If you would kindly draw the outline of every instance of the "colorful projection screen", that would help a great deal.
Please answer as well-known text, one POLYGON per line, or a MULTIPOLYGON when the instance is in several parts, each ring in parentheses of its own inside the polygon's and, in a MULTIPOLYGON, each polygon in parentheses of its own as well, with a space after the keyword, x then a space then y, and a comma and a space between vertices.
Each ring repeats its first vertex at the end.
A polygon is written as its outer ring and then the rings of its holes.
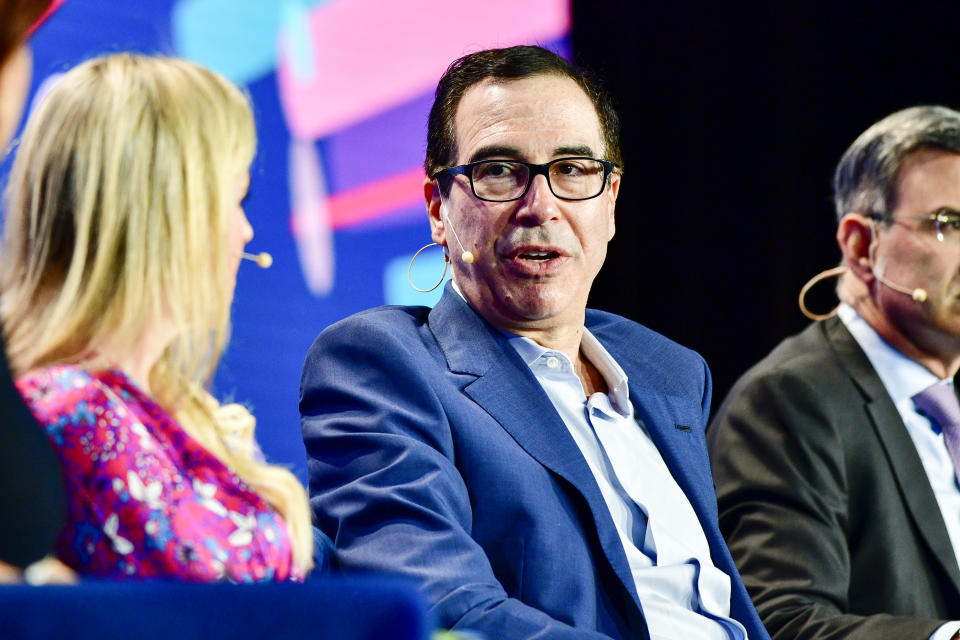
MULTIPOLYGON (((254 104, 259 140, 246 212, 256 233, 247 250, 272 253, 275 264, 267 271, 245 262, 239 272, 234 305, 232 339, 213 383, 216 396, 250 405, 258 421, 257 436, 269 460, 289 465, 303 480, 307 476, 297 408, 300 370, 308 347, 322 328, 361 309, 383 304, 435 304, 442 287, 429 294, 415 292, 407 281, 407 267, 414 252, 430 241, 422 190, 426 121, 436 82, 448 64, 461 55, 483 48, 525 43, 538 44, 568 55, 570 12, 568 0, 488 0, 481 4, 416 0, 166 0, 136 1, 68 0, 31 40, 34 53, 33 105, 62 71, 91 56, 127 50, 189 58, 212 68, 245 88, 254 104)), ((412 275, 416 283, 433 283, 442 271, 442 254, 436 248, 420 255, 412 275)), ((5 184, 10 158, 0 168, 5 184)))

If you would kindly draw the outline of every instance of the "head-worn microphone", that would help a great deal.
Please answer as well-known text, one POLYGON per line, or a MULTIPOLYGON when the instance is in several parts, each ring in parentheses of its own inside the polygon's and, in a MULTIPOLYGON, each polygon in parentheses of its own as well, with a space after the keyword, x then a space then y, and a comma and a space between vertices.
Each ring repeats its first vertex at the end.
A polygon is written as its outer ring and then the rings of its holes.
POLYGON ((882 275, 881 270, 875 270, 875 276, 879 282, 894 290, 911 296, 914 301, 921 303, 925 302, 928 298, 928 294, 926 290, 922 288, 909 288, 885 279, 882 275))
POLYGON ((245 252, 241 254, 241 258, 255 262, 260 268, 266 269, 272 267, 273 260, 272 255, 266 252, 261 252, 258 254, 251 254, 245 252))
POLYGON ((888 280, 883 276, 884 270, 883 266, 875 263, 874 256, 877 244, 878 235, 875 221, 871 219, 870 224, 872 235, 871 243, 868 249, 868 257, 869 263, 878 281, 893 290, 910 296, 915 301, 921 303, 925 302, 928 298, 928 294, 926 290, 922 288, 909 288, 888 280))
POLYGON ((444 213, 445 221, 453 233, 455 239, 461 250, 461 258, 464 263, 471 264, 475 261, 475 257, 473 253, 464 249, 453 226, 449 219, 449 216, 444 213))

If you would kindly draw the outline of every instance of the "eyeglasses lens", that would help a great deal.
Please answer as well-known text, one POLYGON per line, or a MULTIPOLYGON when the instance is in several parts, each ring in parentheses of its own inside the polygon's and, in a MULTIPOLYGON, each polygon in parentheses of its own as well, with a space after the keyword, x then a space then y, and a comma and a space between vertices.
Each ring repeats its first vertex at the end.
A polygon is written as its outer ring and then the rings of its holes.
POLYGON ((937 239, 941 242, 960 245, 960 214, 952 212, 948 213, 942 212, 936 215, 935 219, 937 239))
MULTIPOLYGON (((599 161, 587 158, 558 159, 549 164, 546 173, 551 191, 559 198, 577 200, 593 198, 602 192, 604 184, 604 166, 599 161)), ((476 196, 483 199, 495 201, 508 201, 521 197, 527 189, 531 178, 531 168, 526 164, 507 161, 489 161, 476 164, 472 171, 472 184, 476 196)))

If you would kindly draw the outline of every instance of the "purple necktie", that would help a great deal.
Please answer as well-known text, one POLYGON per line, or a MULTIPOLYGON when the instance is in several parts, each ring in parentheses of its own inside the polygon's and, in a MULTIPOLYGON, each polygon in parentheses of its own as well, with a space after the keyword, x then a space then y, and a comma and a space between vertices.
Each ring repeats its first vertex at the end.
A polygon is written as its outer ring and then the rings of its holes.
POLYGON ((938 426, 943 434, 946 447, 953 463, 956 478, 960 481, 960 404, 955 393, 953 385, 938 383, 929 387, 912 397, 916 407, 938 426))

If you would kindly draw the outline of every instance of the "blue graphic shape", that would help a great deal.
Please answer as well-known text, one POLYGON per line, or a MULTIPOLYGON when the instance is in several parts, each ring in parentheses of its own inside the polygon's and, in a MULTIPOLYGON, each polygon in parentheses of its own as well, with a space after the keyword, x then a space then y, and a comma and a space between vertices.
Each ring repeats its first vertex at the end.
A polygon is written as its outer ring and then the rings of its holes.
MULTIPOLYGON (((406 255, 402 255, 387 262, 384 268, 384 295, 386 304, 434 306, 440 300, 446 281, 452 277, 448 268, 442 284, 432 291, 425 293, 413 289, 408 278, 408 268, 414 253, 406 255)), ((423 289, 434 286, 444 269, 443 253, 440 247, 431 247, 417 256, 410 274, 414 284, 423 289)))
POLYGON ((315 57, 309 25, 309 7, 303 2, 295 0, 289 0, 283 4, 281 19, 285 44, 290 55, 292 70, 296 78, 305 82, 309 81, 315 74, 314 61, 315 57))
POLYGON ((172 37, 177 54, 214 69, 238 84, 246 84, 270 72, 276 67, 278 31, 286 18, 288 26, 291 20, 301 20, 300 28, 293 31, 294 51, 299 55, 307 56, 312 64, 310 40, 303 41, 306 25, 309 9, 330 0, 288 0, 281 2, 258 0, 181 0, 173 6, 171 18, 172 37))
POLYGON ((174 45, 178 54, 218 71, 236 83, 245 84, 269 72, 276 65, 276 34, 281 20, 277 3, 258 0, 182 0, 174 6, 171 20, 174 45))

